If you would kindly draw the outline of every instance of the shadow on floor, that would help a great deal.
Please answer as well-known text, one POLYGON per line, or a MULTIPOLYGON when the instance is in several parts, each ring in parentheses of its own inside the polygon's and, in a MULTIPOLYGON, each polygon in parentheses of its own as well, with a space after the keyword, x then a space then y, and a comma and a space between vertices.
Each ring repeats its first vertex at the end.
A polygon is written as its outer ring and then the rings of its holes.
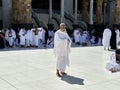
POLYGON ((64 76, 60 79, 70 84, 73 84, 84 85, 84 79, 83 79, 76 77, 68 75, 64 76))

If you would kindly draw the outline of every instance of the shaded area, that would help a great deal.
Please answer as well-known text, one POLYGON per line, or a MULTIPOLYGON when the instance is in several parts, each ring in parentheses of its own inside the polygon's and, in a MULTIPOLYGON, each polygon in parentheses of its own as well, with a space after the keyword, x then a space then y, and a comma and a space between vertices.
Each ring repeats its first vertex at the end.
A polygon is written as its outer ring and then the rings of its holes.
POLYGON ((73 84, 84 85, 84 79, 83 79, 76 77, 68 75, 65 76, 60 79, 70 84, 73 84))

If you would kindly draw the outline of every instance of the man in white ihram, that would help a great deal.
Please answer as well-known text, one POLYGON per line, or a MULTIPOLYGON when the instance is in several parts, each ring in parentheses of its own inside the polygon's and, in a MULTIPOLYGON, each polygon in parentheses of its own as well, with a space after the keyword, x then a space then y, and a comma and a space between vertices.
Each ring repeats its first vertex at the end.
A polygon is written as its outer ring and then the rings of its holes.
POLYGON ((9 46, 12 47, 13 47, 15 38, 16 38, 16 34, 14 30, 11 28, 9 28, 6 33, 5 35, 5 39, 9 42, 9 46))
POLYGON ((59 77, 63 77, 61 76, 68 74, 66 73, 65 72, 66 66, 69 66, 69 55, 71 43, 70 37, 68 35, 66 31, 66 25, 63 23, 60 24, 60 29, 59 30, 55 32, 54 43, 54 51, 57 58, 57 63, 56 68, 57 70, 56 75, 59 77))
POLYGON ((107 50, 105 49, 109 50, 110 46, 110 40, 112 32, 111 31, 109 28, 106 28, 103 33, 103 36, 102 43, 104 47, 104 50, 107 50))
POLYGON ((113 53, 111 54, 109 62, 106 64, 106 69, 112 72, 113 73, 120 71, 120 49, 118 49, 113 53))

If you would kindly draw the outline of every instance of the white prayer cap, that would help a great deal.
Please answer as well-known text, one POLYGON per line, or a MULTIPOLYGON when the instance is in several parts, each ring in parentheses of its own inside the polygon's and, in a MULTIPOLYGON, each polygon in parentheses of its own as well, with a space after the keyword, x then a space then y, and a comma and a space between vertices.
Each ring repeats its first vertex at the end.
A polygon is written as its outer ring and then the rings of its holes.
POLYGON ((61 23, 60 26, 65 25, 65 23, 61 23))

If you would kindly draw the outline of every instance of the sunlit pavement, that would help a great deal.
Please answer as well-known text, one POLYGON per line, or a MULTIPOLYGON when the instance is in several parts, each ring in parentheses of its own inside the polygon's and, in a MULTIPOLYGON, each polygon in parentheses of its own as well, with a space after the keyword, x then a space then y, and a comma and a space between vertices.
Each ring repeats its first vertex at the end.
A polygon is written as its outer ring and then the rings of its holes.
POLYGON ((109 56, 111 52, 109 51, 104 51, 102 46, 97 46, 99 47, 80 47, 72 48, 70 56, 70 67, 65 70, 68 74, 68 75, 61 78, 57 77, 56 74, 56 59, 53 52, 53 49, 21 49, 23 50, 17 49, 12 50, 10 49, 6 49, 0 50, 0 90, 116 90, 120 88, 120 72, 114 73, 108 72, 105 68, 105 66, 108 60, 109 56))

